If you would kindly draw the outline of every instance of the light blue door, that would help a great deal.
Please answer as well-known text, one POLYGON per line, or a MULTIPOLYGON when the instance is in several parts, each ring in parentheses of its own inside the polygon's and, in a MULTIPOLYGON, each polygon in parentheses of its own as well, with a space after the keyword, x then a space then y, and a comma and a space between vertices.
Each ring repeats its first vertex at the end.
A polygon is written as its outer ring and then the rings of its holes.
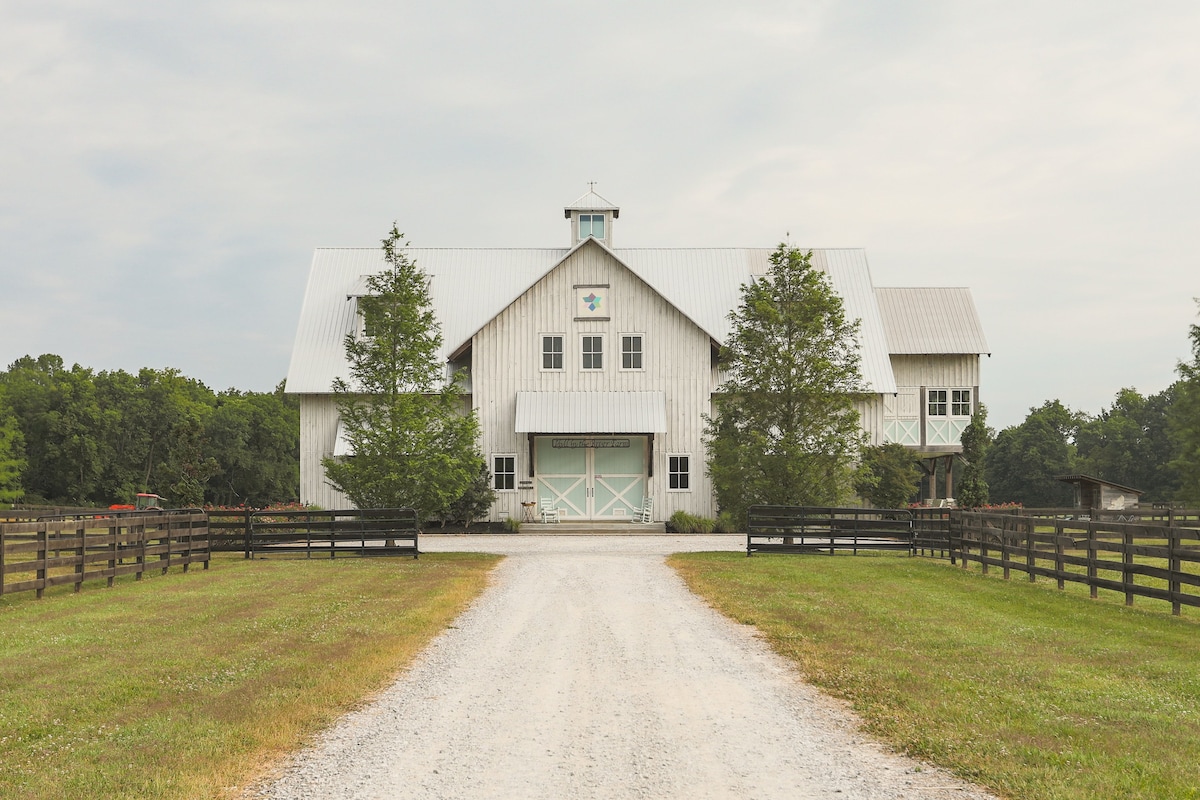
POLYGON ((646 487, 646 438, 635 436, 605 436, 593 437, 571 436, 546 436, 535 438, 535 484, 539 499, 549 499, 560 509, 562 518, 589 519, 628 519, 641 504, 646 487))

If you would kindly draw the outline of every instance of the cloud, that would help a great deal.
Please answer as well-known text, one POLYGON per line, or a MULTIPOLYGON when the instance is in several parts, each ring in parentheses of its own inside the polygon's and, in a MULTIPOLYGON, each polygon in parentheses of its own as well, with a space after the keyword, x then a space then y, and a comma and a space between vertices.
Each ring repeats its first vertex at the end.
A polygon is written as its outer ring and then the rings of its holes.
POLYGON ((313 246, 375 244, 395 218, 418 246, 546 246, 567 241, 560 208, 592 180, 623 209, 616 243, 631 246, 771 246, 785 236, 812 246, 865 246, 880 285, 966 285, 972 287, 994 350, 983 391, 995 424, 1011 424, 1049 397, 1095 412, 1123 385, 1157 391, 1169 382, 1195 316, 1198 116, 1200 11, 1180 1, 1135 8, 1124 3, 648 3, 570 4, 219 2, 187 5, 114 1, 8 3, 0 41, 0 285, 21 304, 5 309, 0 361, 49 350, 98 368, 175 366, 215 386, 270 389, 283 376, 313 246))

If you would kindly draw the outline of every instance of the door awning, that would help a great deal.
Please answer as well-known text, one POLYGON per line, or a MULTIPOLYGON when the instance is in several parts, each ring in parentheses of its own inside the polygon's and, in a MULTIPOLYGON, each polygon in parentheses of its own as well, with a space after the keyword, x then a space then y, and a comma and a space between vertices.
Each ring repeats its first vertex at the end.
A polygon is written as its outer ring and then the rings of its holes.
POLYGON ((590 433, 666 433, 665 393, 660 391, 638 392, 517 392, 515 431, 519 433, 575 434, 590 433))

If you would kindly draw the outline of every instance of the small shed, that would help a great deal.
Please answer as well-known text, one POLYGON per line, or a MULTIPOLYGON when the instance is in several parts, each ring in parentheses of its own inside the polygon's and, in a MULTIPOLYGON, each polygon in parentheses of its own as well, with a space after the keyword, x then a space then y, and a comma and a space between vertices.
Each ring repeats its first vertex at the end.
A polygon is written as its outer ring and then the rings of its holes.
POLYGON ((1120 510, 1137 506, 1143 490, 1128 487, 1090 475, 1067 475, 1056 477, 1060 481, 1074 485, 1074 507, 1109 510, 1120 510))

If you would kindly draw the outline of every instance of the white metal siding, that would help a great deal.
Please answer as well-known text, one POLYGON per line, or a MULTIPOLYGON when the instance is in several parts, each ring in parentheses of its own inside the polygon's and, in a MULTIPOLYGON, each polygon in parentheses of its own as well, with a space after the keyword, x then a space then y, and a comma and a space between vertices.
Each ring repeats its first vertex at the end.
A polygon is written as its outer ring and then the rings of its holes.
POLYGON ((332 455, 335 445, 338 417, 332 394, 319 395, 304 395, 300 397, 301 439, 301 502, 327 509, 353 508, 353 504, 343 495, 326 482, 322 459, 332 455))
POLYGON ((979 386, 979 357, 975 355, 894 355, 890 358, 898 387, 968 388, 979 386))
MULTIPOLYGON (((665 396, 667 433, 654 436, 654 473, 647 488, 655 499, 655 517, 662 520, 678 509, 713 516, 712 490, 703 469, 702 415, 709 411, 712 386, 709 336, 595 243, 579 249, 475 335, 472 356, 475 406, 480 416, 483 452, 517 452, 519 479, 529 480, 527 434, 515 432, 517 392, 623 392, 662 391, 665 396), (576 284, 607 284, 612 316, 607 321, 575 319, 575 289, 576 284), (613 347, 620 332, 643 331, 643 371, 619 371, 613 347), (666 492, 667 452, 692 453, 692 492, 666 492), (582 333, 606 333, 607 348, 604 370, 581 372, 578 337, 582 333), (539 333, 564 332, 564 371, 542 372, 539 333)), ((521 501, 537 501, 533 488, 499 496, 492 519, 519 515, 521 501)))

